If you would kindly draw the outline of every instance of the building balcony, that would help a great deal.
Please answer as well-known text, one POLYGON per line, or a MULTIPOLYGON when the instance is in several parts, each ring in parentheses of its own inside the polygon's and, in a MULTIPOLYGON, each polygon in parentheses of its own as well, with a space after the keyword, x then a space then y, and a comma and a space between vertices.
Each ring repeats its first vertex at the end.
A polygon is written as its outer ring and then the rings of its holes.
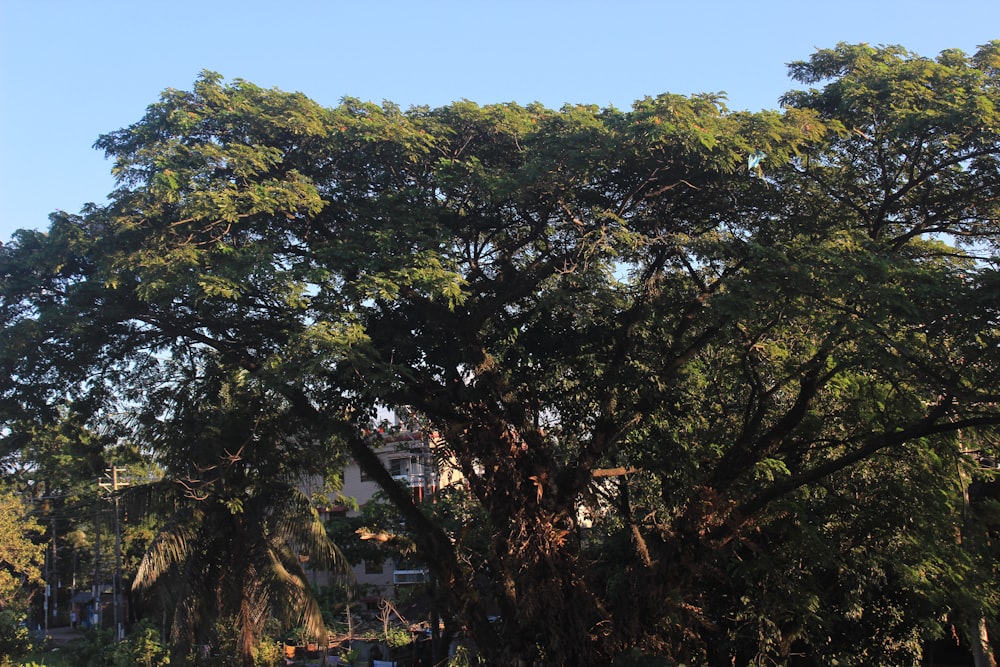
POLYGON ((429 572, 426 570, 394 570, 393 575, 393 583, 396 585, 409 585, 426 583, 429 579, 429 572))

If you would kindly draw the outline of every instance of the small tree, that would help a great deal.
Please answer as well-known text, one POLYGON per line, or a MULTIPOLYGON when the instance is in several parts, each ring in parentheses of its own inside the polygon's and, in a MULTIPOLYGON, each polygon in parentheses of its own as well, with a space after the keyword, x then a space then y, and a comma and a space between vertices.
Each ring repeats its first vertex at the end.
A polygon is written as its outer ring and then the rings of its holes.
POLYGON ((33 586, 42 583, 41 568, 44 561, 45 544, 38 539, 45 533, 44 529, 28 511, 21 497, 10 489, 0 488, 0 609, 16 616, 25 614, 30 599, 33 586))

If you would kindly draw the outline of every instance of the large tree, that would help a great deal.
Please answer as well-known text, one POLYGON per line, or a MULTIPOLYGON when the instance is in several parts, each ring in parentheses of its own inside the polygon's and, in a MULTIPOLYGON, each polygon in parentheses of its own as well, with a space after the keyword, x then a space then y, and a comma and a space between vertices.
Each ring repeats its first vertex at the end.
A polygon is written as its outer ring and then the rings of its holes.
MULTIPOLYGON (((955 525, 954 505, 931 502, 956 490, 942 457, 964 465, 960 438, 972 432, 989 444, 998 414, 997 271, 1000 42, 969 56, 950 50, 933 61, 893 48, 842 45, 791 67, 796 80, 823 88, 788 94, 783 111, 729 112, 718 95, 662 96, 637 101, 631 110, 457 103, 433 110, 351 101, 326 109, 303 97, 204 74, 190 92, 168 90, 138 123, 100 138, 120 182, 108 205, 54 216, 48 234, 21 232, 2 250, 4 403, 13 415, 29 404, 69 397, 106 413, 117 400, 155 415, 166 391, 185 391, 163 360, 196 357, 260 387, 273 410, 307 432, 336 436, 399 509, 429 566, 492 664, 521 664, 541 658, 567 664, 602 664, 618 655, 645 653, 717 664, 788 657, 793 648, 844 659, 852 647, 823 644, 843 628, 897 647, 953 603, 927 592, 962 591, 971 580, 959 566, 940 579, 911 571, 960 553, 947 547, 907 550, 904 541, 955 525), (437 428, 486 516, 487 545, 477 560, 457 557, 456 542, 398 487, 373 452, 364 430, 377 406, 413 408, 437 428), (853 606, 848 614, 816 613, 826 595, 853 606), (875 588, 858 578, 874 564, 887 572, 875 588), (888 520, 881 506, 898 498, 906 520, 888 520), (579 525, 583 509, 598 517, 592 530, 579 525), (878 597, 859 601, 848 593, 860 588, 878 597), (793 570, 774 586, 774 566, 793 570), (912 598, 929 602, 907 617, 912 598), (895 614, 872 613, 888 601, 895 614), (486 618, 496 604, 503 623, 486 618)), ((889 649, 872 660, 899 660, 889 649)))

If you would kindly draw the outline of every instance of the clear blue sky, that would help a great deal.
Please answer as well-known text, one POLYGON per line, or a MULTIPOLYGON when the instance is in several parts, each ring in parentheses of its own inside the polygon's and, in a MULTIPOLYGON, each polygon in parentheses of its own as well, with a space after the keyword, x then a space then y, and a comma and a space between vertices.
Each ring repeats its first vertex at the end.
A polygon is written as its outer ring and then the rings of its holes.
POLYGON ((263 86, 300 91, 331 107, 344 96, 409 105, 442 105, 462 98, 481 103, 538 101, 554 108, 568 102, 629 107, 634 100, 659 93, 727 92, 731 109, 776 108, 779 95, 792 87, 784 65, 840 41, 897 44, 929 57, 948 47, 969 51, 1000 35, 1000 0, 734 1, 575 0, 478 1, 214 0, 0 0, 0 242, 18 228, 46 229, 50 212, 59 209, 77 213, 85 202, 102 202, 113 186, 109 162, 91 146, 99 135, 135 122, 166 87, 188 89, 203 68, 263 86))

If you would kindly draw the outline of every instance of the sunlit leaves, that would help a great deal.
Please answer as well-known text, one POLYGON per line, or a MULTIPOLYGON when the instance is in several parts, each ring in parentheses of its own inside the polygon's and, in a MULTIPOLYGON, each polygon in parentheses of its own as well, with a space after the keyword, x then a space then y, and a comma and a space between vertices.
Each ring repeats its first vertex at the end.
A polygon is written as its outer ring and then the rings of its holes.
POLYGON ((23 584, 39 584, 42 580, 42 566, 45 560, 45 544, 36 541, 45 530, 30 513, 24 502, 24 498, 14 490, 6 487, 0 488, 0 554, 0 607, 21 612, 26 610, 29 597, 27 588, 23 584))

